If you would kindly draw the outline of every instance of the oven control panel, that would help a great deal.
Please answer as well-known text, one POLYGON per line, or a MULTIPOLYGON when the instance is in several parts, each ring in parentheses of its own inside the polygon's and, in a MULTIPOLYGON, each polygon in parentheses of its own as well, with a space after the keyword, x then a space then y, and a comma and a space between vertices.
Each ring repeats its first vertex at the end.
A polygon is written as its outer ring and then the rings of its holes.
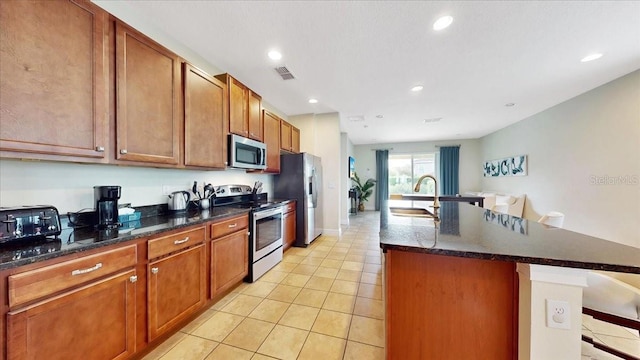
POLYGON ((252 194, 252 187, 247 185, 223 185, 215 187, 216 197, 227 197, 241 195, 245 195, 252 194))
POLYGON ((0 208, 0 243, 18 240, 41 239, 47 237, 55 237, 61 234, 61 228, 60 217, 58 211, 55 207, 48 205, 42 205, 40 206, 28 206, 20 207, 0 208))

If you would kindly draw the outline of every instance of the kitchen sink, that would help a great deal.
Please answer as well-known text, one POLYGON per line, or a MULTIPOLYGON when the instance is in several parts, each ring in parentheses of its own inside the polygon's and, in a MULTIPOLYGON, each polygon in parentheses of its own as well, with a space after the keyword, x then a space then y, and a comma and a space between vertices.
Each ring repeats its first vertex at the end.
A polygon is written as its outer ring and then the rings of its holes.
POLYGON ((433 213, 428 210, 424 208, 402 207, 389 207, 390 213, 396 216, 414 217, 433 218, 437 218, 433 213))

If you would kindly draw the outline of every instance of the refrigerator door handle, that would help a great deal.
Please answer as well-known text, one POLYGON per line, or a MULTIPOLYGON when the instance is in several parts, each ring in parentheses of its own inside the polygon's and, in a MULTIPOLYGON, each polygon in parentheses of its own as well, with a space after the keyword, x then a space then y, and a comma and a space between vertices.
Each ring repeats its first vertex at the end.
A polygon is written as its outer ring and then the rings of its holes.
POLYGON ((317 207, 317 190, 313 190, 316 186, 317 182, 317 179, 315 169, 312 171, 312 175, 310 179, 310 190, 312 205, 313 209, 317 207))

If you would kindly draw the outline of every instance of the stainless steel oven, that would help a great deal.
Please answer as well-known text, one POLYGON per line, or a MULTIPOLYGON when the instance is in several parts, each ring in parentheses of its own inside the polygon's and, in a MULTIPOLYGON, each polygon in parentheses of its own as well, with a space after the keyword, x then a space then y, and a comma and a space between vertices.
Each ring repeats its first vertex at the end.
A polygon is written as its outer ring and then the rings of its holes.
POLYGON ((251 243, 250 250, 251 268, 249 280, 251 282, 256 280, 282 260, 283 252, 282 248, 283 244, 283 210, 282 206, 277 206, 264 209, 256 208, 252 211, 251 243))

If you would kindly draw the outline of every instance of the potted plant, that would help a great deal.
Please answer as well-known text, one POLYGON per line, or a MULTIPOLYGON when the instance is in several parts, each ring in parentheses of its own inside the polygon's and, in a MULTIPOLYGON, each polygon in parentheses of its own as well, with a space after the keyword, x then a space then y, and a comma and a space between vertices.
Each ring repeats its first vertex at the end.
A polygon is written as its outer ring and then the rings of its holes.
POLYGON ((367 179, 363 185, 361 181, 356 172, 354 172, 354 176, 350 179, 355 183, 355 186, 358 191, 358 211, 364 211, 364 202, 368 201, 368 198, 372 195, 373 191, 373 187, 375 186, 376 181, 372 178, 367 179))

